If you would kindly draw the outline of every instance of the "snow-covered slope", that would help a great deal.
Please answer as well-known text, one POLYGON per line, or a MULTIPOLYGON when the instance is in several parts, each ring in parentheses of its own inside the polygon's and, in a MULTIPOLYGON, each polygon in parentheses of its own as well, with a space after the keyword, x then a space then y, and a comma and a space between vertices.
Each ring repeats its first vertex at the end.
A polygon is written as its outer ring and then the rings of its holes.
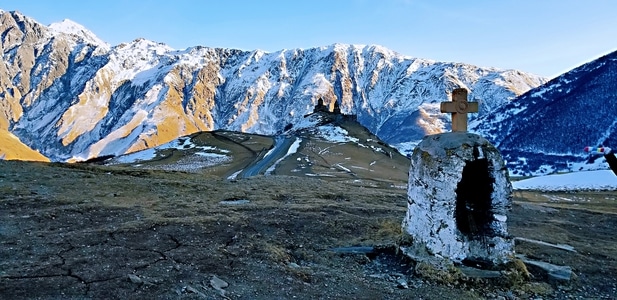
POLYGON ((518 190, 531 190, 554 191, 566 191, 589 190, 617 190, 617 176, 610 170, 597 170, 595 171, 588 171, 549 175, 535 177, 528 179, 512 182, 513 189, 518 190))
POLYGON ((554 79, 542 86, 531 90, 496 110, 494 113, 480 117, 470 126, 471 130, 486 136, 504 153, 509 162, 508 166, 516 174, 524 175, 548 173, 556 171, 571 171, 603 169, 608 168, 602 157, 591 157, 583 152, 584 146, 605 146, 617 148, 617 92, 613 85, 617 80, 617 51, 583 65, 554 79))
POLYGON ((79 39, 80 41, 109 49, 110 48, 109 44, 100 39, 93 33, 81 25, 69 19, 66 19, 60 22, 50 24, 49 27, 52 30, 58 33, 63 33, 72 35, 79 39))
POLYGON ((470 100, 481 101, 479 116, 486 115, 522 93, 545 82, 543 78, 517 71, 478 67, 460 63, 444 63, 401 55, 383 47, 339 44, 318 48, 282 50, 273 53, 202 47, 174 50, 164 44, 138 39, 130 43, 110 47, 85 28, 70 21, 44 26, 17 12, 2 12, 0 16, 1 47, 2 59, 0 66, 0 125, 12 132, 28 145, 55 161, 82 160, 105 155, 116 155, 152 147, 195 132, 222 129, 263 134, 276 134, 288 126, 302 122, 303 116, 311 111, 320 97, 331 110, 337 102, 344 114, 356 114, 359 122, 389 144, 412 145, 426 134, 449 129, 448 115, 439 113, 439 102, 448 101, 451 90, 460 86, 470 90, 470 100))

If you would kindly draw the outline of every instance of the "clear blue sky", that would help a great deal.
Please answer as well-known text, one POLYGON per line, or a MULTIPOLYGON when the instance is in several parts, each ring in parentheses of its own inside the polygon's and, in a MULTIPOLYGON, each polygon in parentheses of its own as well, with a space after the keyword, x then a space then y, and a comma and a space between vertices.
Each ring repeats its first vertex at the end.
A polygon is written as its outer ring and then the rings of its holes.
POLYGON ((337 43, 370 45, 378 44, 405 55, 441 61, 469 63, 479 66, 521 70, 548 77, 553 77, 605 54, 617 50, 617 0, 611 0, 390 0, 174 0, 106 0, 102 1, 46 0, 1 0, 0 9, 7 11, 17 10, 45 25, 67 18, 81 24, 112 45, 131 41, 140 37, 167 44, 176 49, 199 45, 247 50, 261 49, 270 52, 286 49, 319 47, 337 43))

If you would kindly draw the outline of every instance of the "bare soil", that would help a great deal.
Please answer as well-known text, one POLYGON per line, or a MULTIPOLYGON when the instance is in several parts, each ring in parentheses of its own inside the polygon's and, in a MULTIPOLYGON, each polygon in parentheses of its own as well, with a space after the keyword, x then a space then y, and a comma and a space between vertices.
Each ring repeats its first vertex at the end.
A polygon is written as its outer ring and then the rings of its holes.
POLYGON ((229 181, 213 175, 94 166, 0 161, 0 299, 369 299, 613 299, 617 297, 617 205, 615 192, 585 192, 567 193, 515 192, 512 212, 508 220, 509 231, 514 236, 571 246, 575 252, 522 241, 517 243, 516 252, 535 259, 572 267, 576 278, 568 282, 551 282, 531 267, 532 278, 522 281, 498 279, 461 278, 451 281, 442 281, 419 276, 415 263, 397 254, 396 248, 406 207, 406 190, 382 185, 365 185, 351 181, 328 181, 316 178, 285 176, 260 176, 229 181))

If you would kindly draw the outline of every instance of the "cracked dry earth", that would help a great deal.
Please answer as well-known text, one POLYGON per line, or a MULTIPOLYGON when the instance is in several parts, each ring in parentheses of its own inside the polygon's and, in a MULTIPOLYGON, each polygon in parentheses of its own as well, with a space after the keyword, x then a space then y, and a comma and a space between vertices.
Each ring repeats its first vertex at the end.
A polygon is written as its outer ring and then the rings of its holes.
POLYGON ((522 193, 516 195, 510 226, 514 235, 572 245, 578 252, 572 253, 531 244, 517 244, 517 252, 552 263, 571 265, 578 278, 571 283, 546 283, 538 274, 529 282, 515 285, 483 280, 464 280, 447 283, 436 283, 414 274, 413 263, 397 255, 393 249, 400 234, 400 224, 406 212, 406 191, 401 189, 367 188, 343 182, 328 182, 317 179, 279 176, 262 176, 233 181, 195 174, 86 166, 0 161, 0 299, 377 299, 515 299, 614 298, 617 285, 616 249, 614 195, 608 193, 588 196, 606 200, 603 206, 589 206, 592 201, 581 201, 575 209, 568 203, 549 202, 541 195, 522 193))
MULTIPOLYGON (((405 199, 400 191, 393 192, 356 187, 347 193, 348 186, 328 183, 313 179, 259 177, 238 181, 229 181, 200 175, 175 172, 141 171, 0 161, 0 296, 12 299, 94 298, 99 299, 212 299, 221 298, 244 299, 351 297, 381 296, 399 292, 396 285, 383 279, 370 281, 362 272, 365 256, 336 254, 330 248, 366 242, 384 244, 392 241, 404 212, 405 199), (372 203, 353 204, 358 198, 370 196, 372 203), (213 284, 218 279, 225 284, 213 284)), ((387 269, 389 264, 399 269, 398 260, 381 259, 387 269)))

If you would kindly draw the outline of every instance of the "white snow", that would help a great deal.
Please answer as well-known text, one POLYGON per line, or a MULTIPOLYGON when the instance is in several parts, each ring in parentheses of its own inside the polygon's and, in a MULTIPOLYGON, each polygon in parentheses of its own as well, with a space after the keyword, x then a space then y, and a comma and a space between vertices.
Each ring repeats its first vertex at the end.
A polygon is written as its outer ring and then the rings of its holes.
POLYGON ((164 78, 167 76, 161 76, 171 69, 170 63, 179 61, 179 55, 188 53, 186 52, 179 52, 164 44, 158 43, 140 38, 128 44, 123 44, 116 47, 110 52, 110 62, 104 67, 114 74, 114 82, 122 82, 125 80, 131 80, 132 84, 137 86, 142 85, 150 80, 158 78, 164 78))
POLYGON ((277 165, 287 157, 297 152, 302 141, 302 139, 298 138, 297 137, 295 141, 294 142, 290 147, 285 155, 279 159, 271 166, 267 169, 265 173, 266 175, 270 175, 275 170, 277 165))
POLYGON ((336 177, 335 175, 327 174, 319 174, 309 173, 305 173, 306 176, 311 177, 336 177))
POLYGON ((276 147, 271 148, 263 157, 264 159, 269 156, 274 152, 275 148, 276 147))
POLYGON ((64 19, 63 21, 50 24, 49 28, 54 31, 60 33, 70 34, 78 36, 84 39, 84 41, 100 46, 108 50, 110 49, 110 45, 99 38, 92 32, 87 29, 83 26, 73 21, 68 19, 64 19))
POLYGON ((610 170, 597 170, 595 171, 585 171, 562 174, 549 175, 530 178, 528 179, 512 182, 513 189, 518 190, 531 190, 554 191, 585 190, 617 190, 617 176, 610 170))
POLYGON ((154 166, 149 166, 145 169, 154 169, 172 171, 194 172, 205 168, 225 163, 231 160, 229 156, 213 153, 199 153, 195 156, 188 156, 180 158, 179 160, 173 163, 154 166))
POLYGON ((409 142, 405 142, 396 144, 392 144, 389 146, 391 146, 398 150, 398 152, 405 156, 410 155, 414 152, 413 151, 417 146, 419 142, 420 141, 411 141, 409 142))
MULTIPOLYGON (((293 129, 296 130, 315 127, 318 125, 321 120, 321 118, 317 115, 309 115, 311 116, 300 118, 297 123, 293 124, 293 129)), ((292 117, 294 113, 295 115, 295 111, 292 111, 292 117)))
POLYGON ((225 154, 208 152, 211 151, 228 153, 229 151, 209 146, 200 146, 195 144, 188 138, 180 138, 157 147, 143 150, 114 158, 110 164, 133 164, 134 167, 141 167, 147 169, 154 169, 172 171, 194 172, 204 168, 210 167, 230 161, 231 157, 225 154), (165 164, 161 164, 154 166, 143 166, 136 163, 153 159, 157 157, 158 152, 166 149, 177 149, 181 151, 189 149, 203 150, 201 151, 196 151, 191 155, 183 157, 173 163, 165 164))
POLYGON ((156 168, 166 170, 193 171, 223 163, 231 160, 231 157, 225 154, 213 153, 211 151, 226 153, 230 151, 209 146, 200 146, 195 144, 188 138, 180 138, 157 147, 143 150, 114 158, 110 164, 132 164, 153 159, 157 157, 158 152, 167 149, 176 149, 181 150, 194 149, 202 151, 195 151, 193 156, 185 157, 181 159, 174 164, 165 165, 161 165, 156 168))
POLYGON ((242 170, 239 170, 231 175, 226 179, 230 180, 235 180, 237 177, 244 169, 240 169, 242 170))
POLYGON ((349 133, 344 129, 340 127, 329 124, 318 127, 319 132, 316 135, 321 138, 331 142, 339 143, 350 142, 354 142, 359 143, 359 139, 349 136, 349 133))
POLYGON ((196 146, 188 139, 177 139, 165 144, 156 147, 143 150, 124 155, 119 156, 113 159, 114 164, 126 164, 149 160, 154 159, 156 156, 158 151, 175 148, 176 149, 183 149, 183 147, 192 148, 196 146))
POLYGON ((151 148, 117 157, 114 161, 119 164, 133 163, 152 159, 156 156, 156 152, 157 152, 154 148, 151 148))
MULTIPOLYGON (((452 84, 469 87, 472 96, 481 98, 486 103, 512 98, 514 94, 504 86, 493 87, 502 81, 518 83, 514 91, 523 92, 539 85, 542 80, 523 73, 498 75, 498 71, 461 64, 442 63, 404 56, 378 45, 349 45, 341 44, 304 51, 299 49, 269 53, 260 50, 225 53, 227 64, 221 64, 221 54, 213 48, 195 47, 178 51, 164 44, 144 39, 135 40, 112 47, 107 53, 109 61, 96 72, 96 77, 76 76, 71 79, 71 86, 82 86, 85 81, 96 89, 109 82, 110 93, 131 93, 136 100, 131 107, 122 112, 110 110, 109 115, 127 115, 117 122, 116 128, 121 128, 134 118, 129 117, 144 111, 149 113, 141 122, 154 127, 165 119, 155 117, 165 114, 167 107, 162 105, 168 97, 170 89, 181 86, 190 91, 192 82, 196 82, 195 74, 205 66, 217 66, 217 103, 222 96, 220 106, 230 109, 229 120, 215 120, 217 129, 222 129, 269 135, 280 131, 279 124, 293 124, 292 131, 317 125, 318 118, 302 117, 311 111, 316 99, 322 97, 331 103, 333 94, 339 97, 334 81, 336 75, 345 82, 354 82, 352 90, 344 92, 340 99, 343 111, 358 114, 359 120, 373 132, 378 132, 389 119, 416 112, 418 106, 427 101, 432 110, 424 109, 420 120, 425 128, 442 128, 444 118, 437 108, 440 101, 447 100, 446 87, 452 84), (350 68, 332 69, 331 58, 335 50, 337 58, 350 68), (116 90, 124 84, 129 85, 126 90, 116 90), (161 114, 150 113, 162 110, 161 114), (520 79, 507 79, 512 76, 520 79)), ((33 140, 49 141, 42 132, 57 133, 54 120, 65 111, 55 102, 50 102, 49 106, 35 105, 15 128, 26 128, 33 133, 33 140)), ((125 139, 112 145, 118 149, 127 149, 136 141, 113 133, 103 137, 93 133, 88 136, 79 133, 80 147, 59 148, 51 160, 63 160, 71 156, 82 156, 83 151, 99 141, 98 149, 111 149, 112 141, 125 139)), ((107 45, 81 25, 69 20, 49 25, 52 34, 71 34, 84 41, 102 45, 107 45)), ((92 112, 100 111, 100 105, 112 101, 106 93, 88 107, 80 107, 81 110, 92 112)), ((399 144, 400 153, 410 153, 418 139, 399 144)), ((341 132, 333 131, 323 137, 348 142, 341 132)), ((76 133, 97 131, 89 127, 81 129, 67 127, 61 129, 76 133)), ((214 110, 211 115, 216 118, 224 118, 214 110)), ((78 54, 84 56, 86 50, 78 54)))
POLYGON ((344 167, 339 163, 340 164, 335 164, 336 167, 348 173, 352 173, 353 172, 349 169, 345 167, 344 167))

